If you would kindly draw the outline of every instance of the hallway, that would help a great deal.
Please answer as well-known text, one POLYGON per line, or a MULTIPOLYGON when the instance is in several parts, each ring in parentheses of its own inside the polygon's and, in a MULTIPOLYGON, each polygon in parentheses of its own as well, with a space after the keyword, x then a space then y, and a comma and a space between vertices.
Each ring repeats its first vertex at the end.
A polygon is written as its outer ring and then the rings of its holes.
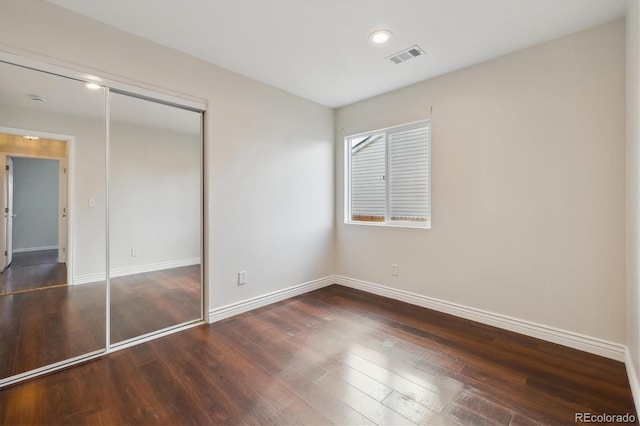
POLYGON ((6 295, 19 293, 46 288, 59 286, 67 284, 67 271, 66 264, 61 263, 57 263, 58 250, 46 250, 42 251, 38 251, 18 253, 14 253, 12 263, 4 272, 0 274, 0 295, 6 295))

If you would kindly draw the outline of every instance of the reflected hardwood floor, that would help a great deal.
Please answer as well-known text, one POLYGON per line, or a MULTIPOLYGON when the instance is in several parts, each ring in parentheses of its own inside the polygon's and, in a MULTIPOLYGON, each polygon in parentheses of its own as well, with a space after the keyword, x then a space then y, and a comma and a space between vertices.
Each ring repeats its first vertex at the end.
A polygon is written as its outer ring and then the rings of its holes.
POLYGON ((111 342, 115 343, 185 322, 201 318, 201 293, 200 264, 158 271, 115 278, 111 278, 111 342))
POLYGON ((6 294, 63 285, 67 284, 67 272, 66 263, 58 264, 57 250, 34 251, 33 252, 15 253, 11 264, 4 272, 0 273, 0 294, 6 294))
POLYGON ((635 413, 623 363, 414 306, 334 285, 209 325, 204 325, 123 350, 85 364, 0 391, 0 417, 8 424, 384 424, 500 424, 505 425, 574 424, 574 412, 635 413))
POLYGON ((99 285, 65 286, 0 296, 0 377, 6 377, 96 350, 104 347, 104 314, 105 292, 99 290, 99 285))
MULTIPOLYGON (((0 377, 7 377, 62 360, 105 348, 106 343, 105 330, 105 291, 104 282, 72 286, 65 286, 0 296, 0 377)), ((115 342, 191 320, 200 318, 200 266, 196 265, 121 277, 112 279, 111 293, 112 341, 115 342)))
POLYGON ((12 256, 12 261, 11 266, 28 266, 44 264, 53 264, 58 263, 58 250, 40 250, 38 251, 15 253, 12 256))

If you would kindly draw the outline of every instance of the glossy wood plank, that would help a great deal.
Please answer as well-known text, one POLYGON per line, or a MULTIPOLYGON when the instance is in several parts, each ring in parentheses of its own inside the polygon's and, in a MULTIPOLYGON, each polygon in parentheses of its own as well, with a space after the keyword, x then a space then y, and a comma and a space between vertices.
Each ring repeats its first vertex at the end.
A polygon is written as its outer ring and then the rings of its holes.
POLYGON ((188 266, 120 277, 111 278, 111 342, 115 343, 179 324, 201 318, 201 292, 200 265, 188 266))
POLYGON ((623 364, 542 341, 339 286, 332 286, 212 324, 194 328, 109 355, 103 358, 0 391, 0 416, 6 424, 319 424, 366 424, 507 425, 574 424, 574 412, 635 413, 623 364))
POLYGON ((0 377, 7 377, 69 358, 104 348, 106 340, 104 323, 105 315, 105 293, 103 285, 88 285, 84 286, 68 286, 52 288, 11 295, 0 295, 0 377))

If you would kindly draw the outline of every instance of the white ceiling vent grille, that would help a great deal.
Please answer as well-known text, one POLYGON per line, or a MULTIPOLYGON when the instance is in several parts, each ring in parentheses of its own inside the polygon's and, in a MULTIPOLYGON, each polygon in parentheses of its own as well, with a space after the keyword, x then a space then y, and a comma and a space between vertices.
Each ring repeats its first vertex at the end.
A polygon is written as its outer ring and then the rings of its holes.
POLYGON ((426 53, 419 46, 415 45, 396 53, 386 58, 395 64, 399 64, 407 61, 414 58, 424 55, 426 53))

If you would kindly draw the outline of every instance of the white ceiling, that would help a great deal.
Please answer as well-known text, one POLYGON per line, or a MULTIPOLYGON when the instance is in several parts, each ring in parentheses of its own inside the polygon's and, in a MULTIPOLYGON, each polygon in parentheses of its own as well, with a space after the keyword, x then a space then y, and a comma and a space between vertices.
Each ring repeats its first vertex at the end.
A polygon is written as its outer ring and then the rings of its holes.
POLYGON ((236 72, 330 107, 338 107, 493 58, 593 26, 624 15, 626 0, 382 0, 374 1, 336 0, 50 0, 58 5, 134 34, 192 55, 236 72), (397 65, 384 58, 415 44, 424 49, 428 55, 397 65), (395 36, 385 46, 373 46, 367 38, 373 30, 390 29, 395 36))

